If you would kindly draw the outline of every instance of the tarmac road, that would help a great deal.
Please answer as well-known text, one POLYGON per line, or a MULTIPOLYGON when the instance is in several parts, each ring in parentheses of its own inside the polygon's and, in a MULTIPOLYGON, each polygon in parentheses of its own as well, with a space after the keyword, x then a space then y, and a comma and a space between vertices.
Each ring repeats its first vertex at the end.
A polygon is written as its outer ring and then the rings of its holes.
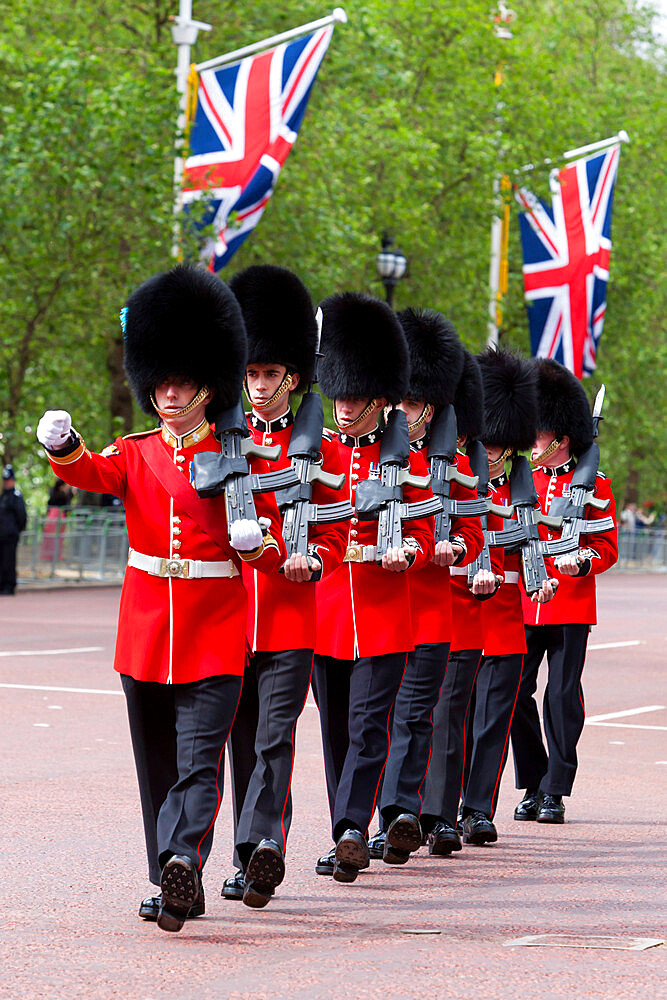
POLYGON ((516 800, 511 761, 504 776, 497 819, 499 843, 485 848, 468 847, 451 859, 431 859, 423 849, 408 866, 396 868, 377 862, 350 887, 314 875, 314 860, 330 845, 317 712, 309 702, 300 723, 293 788, 295 820, 290 838, 287 878, 266 910, 255 911, 219 898, 221 881, 232 869, 229 788, 219 817, 215 845, 206 869, 207 915, 172 936, 136 918, 137 903, 148 891, 138 797, 120 683, 112 668, 118 589, 95 589, 30 592, 0 599, 0 719, 2 850, 0 949, 0 996, 18 1000, 38 998, 209 1000, 431 998, 657 998, 667 996, 667 945, 636 952, 597 947, 517 947, 507 942, 533 934, 568 934, 588 946, 667 937, 665 902, 667 746, 667 692, 664 679, 667 630, 667 576, 612 574, 599 581, 600 624, 593 632, 584 681, 588 718, 580 746, 580 769, 563 828, 512 821, 516 800))

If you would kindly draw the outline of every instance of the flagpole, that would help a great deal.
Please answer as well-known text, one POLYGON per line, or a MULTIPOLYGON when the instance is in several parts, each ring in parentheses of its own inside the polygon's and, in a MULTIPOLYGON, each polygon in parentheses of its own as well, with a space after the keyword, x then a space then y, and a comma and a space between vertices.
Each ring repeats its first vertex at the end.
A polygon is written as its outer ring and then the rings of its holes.
POLYGON ((331 14, 315 21, 310 22, 301 26, 267 38, 259 42, 229 52, 221 56, 196 65, 195 70, 199 72, 229 63, 253 53, 326 26, 337 23, 344 24, 348 22, 347 14, 343 8, 337 7, 331 14))
POLYGON ((563 155, 563 159, 569 159, 584 155, 590 152, 603 149, 608 146, 621 142, 629 142, 629 136, 625 130, 621 130, 618 134, 609 138, 567 151, 563 155))
MULTIPOLYGON (((507 253, 509 226, 509 206, 503 203, 503 192, 509 183, 507 176, 495 177, 493 187, 496 210, 492 219, 490 249, 489 288, 489 312, 487 346, 497 350, 499 345, 499 327, 502 320, 501 301, 507 289, 507 253)), ((513 37, 509 25, 515 18, 515 13, 499 0, 498 12, 495 16, 495 33, 498 38, 509 39, 513 37)), ((500 64, 495 75, 495 86, 498 91, 503 82, 500 64)), ((500 126, 502 103, 498 100, 496 106, 498 121, 500 126)))
POLYGON ((177 57, 176 78, 177 91, 179 95, 179 112, 177 122, 177 135, 175 143, 176 153, 174 161, 174 241, 172 247, 172 256, 176 258, 180 257, 180 232, 179 221, 182 209, 182 192, 183 158, 181 154, 183 147, 186 122, 186 104, 187 82, 190 65, 190 48, 196 42, 199 30, 211 31, 212 25, 192 19, 192 0, 179 0, 179 14, 174 18, 171 28, 172 38, 178 49, 177 57))

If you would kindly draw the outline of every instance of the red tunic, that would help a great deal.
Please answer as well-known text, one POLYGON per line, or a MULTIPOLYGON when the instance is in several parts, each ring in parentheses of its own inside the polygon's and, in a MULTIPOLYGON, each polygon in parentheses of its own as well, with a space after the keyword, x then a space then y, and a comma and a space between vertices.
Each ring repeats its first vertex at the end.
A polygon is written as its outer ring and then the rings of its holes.
MULTIPOLYGON (((168 559, 177 558, 219 562, 231 559, 239 572, 235 577, 188 579, 153 576, 138 568, 127 567, 122 588, 114 668, 138 680, 165 683, 183 683, 223 674, 243 675, 246 656, 245 630, 247 599, 241 576, 242 558, 224 539, 227 535, 224 500, 222 496, 196 502, 212 506, 220 525, 223 544, 213 540, 170 494, 142 456, 142 448, 160 431, 118 439, 101 454, 90 453, 83 445, 69 455, 48 454, 55 474, 74 486, 88 491, 113 493, 124 502, 130 547, 143 554, 168 559)), ((156 442, 185 479, 195 501, 197 495, 188 482, 191 462, 197 452, 221 450, 207 423, 197 430, 199 441, 192 441, 193 433, 178 439, 162 433, 156 442)), ((267 573, 278 568, 286 557, 280 531, 280 520, 273 495, 256 495, 257 515, 270 518, 270 540, 254 563, 267 573)), ((253 464, 253 472, 267 471, 266 463, 253 464)))
MULTIPOLYGON (((409 577, 411 608, 415 645, 451 642, 452 636, 452 602, 450 580, 450 567, 437 566, 431 561, 409 577)), ((478 556, 483 546, 483 532, 478 518, 451 517, 450 539, 461 538, 467 547, 463 561, 455 568, 466 566, 478 556)), ((467 500, 476 498, 476 493, 454 482, 451 486, 450 495, 452 499, 467 500)), ((464 455, 456 455, 456 465, 464 475, 473 475, 468 460, 464 455)), ((418 441, 413 446, 428 462, 428 449, 418 441)))
MULTIPOLYGON (((410 608, 408 576, 431 560, 434 550, 434 519, 430 517, 403 522, 403 538, 414 538, 420 547, 409 570, 403 574, 385 570, 374 562, 346 562, 317 584, 317 653, 344 660, 413 650, 415 643, 410 608)), ((368 479, 370 463, 379 463, 381 432, 377 430, 359 438, 341 434, 335 441, 347 480, 346 488, 353 507, 357 481, 368 479)), ((348 527, 348 545, 375 545, 377 538, 377 521, 358 521, 355 516, 348 527)), ((422 490, 406 486, 402 493, 406 502, 414 502, 432 497, 430 489, 422 490)), ((410 469, 414 475, 427 476, 426 466, 421 454, 411 452, 410 469)))
MULTIPOLYGON (((258 573, 251 565, 243 567, 243 578, 248 594, 248 640, 252 651, 267 650, 314 649, 316 638, 316 585, 312 583, 296 583, 286 580, 283 575, 258 573)), ((310 525, 308 541, 315 546, 318 557, 322 563, 322 578, 326 576, 341 564, 347 546, 348 526, 344 521, 330 524, 310 525)), ((291 465, 287 453, 293 429, 293 416, 290 409, 286 414, 268 424, 254 414, 248 414, 248 424, 254 441, 261 445, 281 445, 281 456, 270 468, 280 469, 291 465)), ((321 449, 323 470, 338 476, 343 470, 336 445, 329 436, 322 439, 321 449)), ((317 483, 313 483, 313 504, 337 503, 346 496, 344 490, 336 491, 317 483)))
MULTIPOLYGON (((504 581, 492 599, 482 604, 483 649, 484 655, 522 654, 526 652, 526 645, 522 606, 522 589, 519 585, 520 554, 504 552, 502 573, 504 581)), ((490 481, 490 494, 493 501, 500 506, 508 506, 511 501, 509 482, 505 473, 490 481)))
MULTIPOLYGON (((482 649, 484 645, 483 618, 483 608, 497 599, 497 593, 486 600, 481 600, 473 595, 468 585, 468 568, 455 566, 450 568, 451 578, 452 618, 453 624, 450 651, 460 651, 470 649, 482 649)), ((499 548, 490 548, 491 569, 494 575, 503 576, 504 552, 499 548)), ((501 530, 504 522, 501 518, 493 514, 487 514, 487 530, 501 530)), ((463 465, 461 471, 466 471, 463 465)))
MULTIPOLYGON (((524 623, 528 625, 597 624, 595 576, 613 566, 618 558, 617 533, 615 528, 607 532, 580 537, 580 547, 591 549, 595 554, 591 561, 591 570, 586 576, 574 577, 559 573, 555 568, 553 560, 548 560, 548 571, 559 580, 559 586, 555 597, 546 604, 534 604, 523 594, 524 623)), ((572 460, 555 469, 540 467, 534 471, 534 480, 542 511, 548 513, 553 499, 569 493, 570 485, 576 464, 572 460)), ((590 507, 586 508, 586 516, 589 520, 612 516, 616 526, 616 508, 609 480, 598 472, 594 496, 611 502, 606 511, 599 511, 590 507)), ((540 526, 540 536, 549 539, 560 536, 540 526)))

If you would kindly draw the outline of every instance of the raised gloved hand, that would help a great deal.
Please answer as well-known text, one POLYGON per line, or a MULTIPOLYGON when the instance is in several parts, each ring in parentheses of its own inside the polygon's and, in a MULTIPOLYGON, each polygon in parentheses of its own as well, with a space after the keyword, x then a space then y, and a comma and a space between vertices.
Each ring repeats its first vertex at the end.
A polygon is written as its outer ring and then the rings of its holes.
POLYGON ((230 530, 230 543, 233 548, 240 552, 255 551, 262 543, 262 531, 258 522, 254 520, 242 519, 231 523, 230 530))
POLYGON ((70 434, 72 423, 70 414, 63 410, 47 410, 39 422, 36 433, 39 442, 49 450, 56 451, 67 444, 70 434))

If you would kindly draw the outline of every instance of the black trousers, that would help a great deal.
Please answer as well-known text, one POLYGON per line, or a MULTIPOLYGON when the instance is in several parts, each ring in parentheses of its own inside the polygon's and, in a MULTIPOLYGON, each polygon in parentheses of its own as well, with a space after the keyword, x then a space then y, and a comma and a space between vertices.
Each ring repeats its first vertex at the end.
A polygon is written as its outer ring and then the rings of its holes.
POLYGON ((526 626, 527 649, 522 680, 511 732, 517 789, 539 787, 546 793, 570 796, 577 769, 577 744, 583 728, 585 715, 581 678, 584 666, 590 626, 585 624, 526 626), (543 703, 543 717, 547 748, 544 747, 537 706, 534 696, 537 686, 538 671, 546 652, 548 676, 543 703))
POLYGON ((16 537, 7 539, 0 541, 0 594, 14 594, 17 583, 16 563, 17 555, 18 536, 16 537))
POLYGON ((511 726, 522 675, 523 654, 505 654, 482 657, 475 686, 475 705, 472 734, 473 738, 469 772, 463 793, 462 806, 464 811, 481 811, 492 819, 496 809, 501 777, 507 760, 511 726))
POLYGON ((169 685, 135 680, 127 675, 120 675, 127 702, 128 714, 142 808, 150 881, 159 886, 162 867, 172 854, 186 855, 202 870, 212 847, 214 823, 221 803, 224 772, 224 749, 234 718, 240 694, 242 678, 238 676, 217 676, 190 683, 169 685))
POLYGON ((313 662, 312 648, 286 651, 259 651, 252 656, 245 672, 241 697, 229 744, 233 792, 235 837, 235 864, 245 870, 252 851, 263 838, 273 839, 285 849, 292 816, 292 804, 290 790, 294 758, 295 733, 298 719, 304 707, 310 684, 313 662))
POLYGON ((328 796, 332 822, 332 834, 335 841, 347 828, 356 828, 366 833, 374 812, 380 784, 390 747, 390 717, 406 667, 407 653, 402 652, 362 658, 352 661, 316 655, 313 674, 313 692, 319 708, 328 796))
POLYGON ((422 810, 422 788, 429 766, 433 729, 433 715, 447 669, 449 643, 419 645, 408 656, 406 668, 394 706, 390 750, 385 769, 380 802, 382 825, 385 829, 400 813, 409 812, 419 816, 422 810))
POLYGON ((482 653, 481 649, 473 649, 450 652, 439 700, 433 712, 433 730, 431 759, 423 790, 422 819, 423 828, 428 832, 439 821, 443 820, 455 827, 462 786, 463 769, 466 750, 466 717, 482 653))

